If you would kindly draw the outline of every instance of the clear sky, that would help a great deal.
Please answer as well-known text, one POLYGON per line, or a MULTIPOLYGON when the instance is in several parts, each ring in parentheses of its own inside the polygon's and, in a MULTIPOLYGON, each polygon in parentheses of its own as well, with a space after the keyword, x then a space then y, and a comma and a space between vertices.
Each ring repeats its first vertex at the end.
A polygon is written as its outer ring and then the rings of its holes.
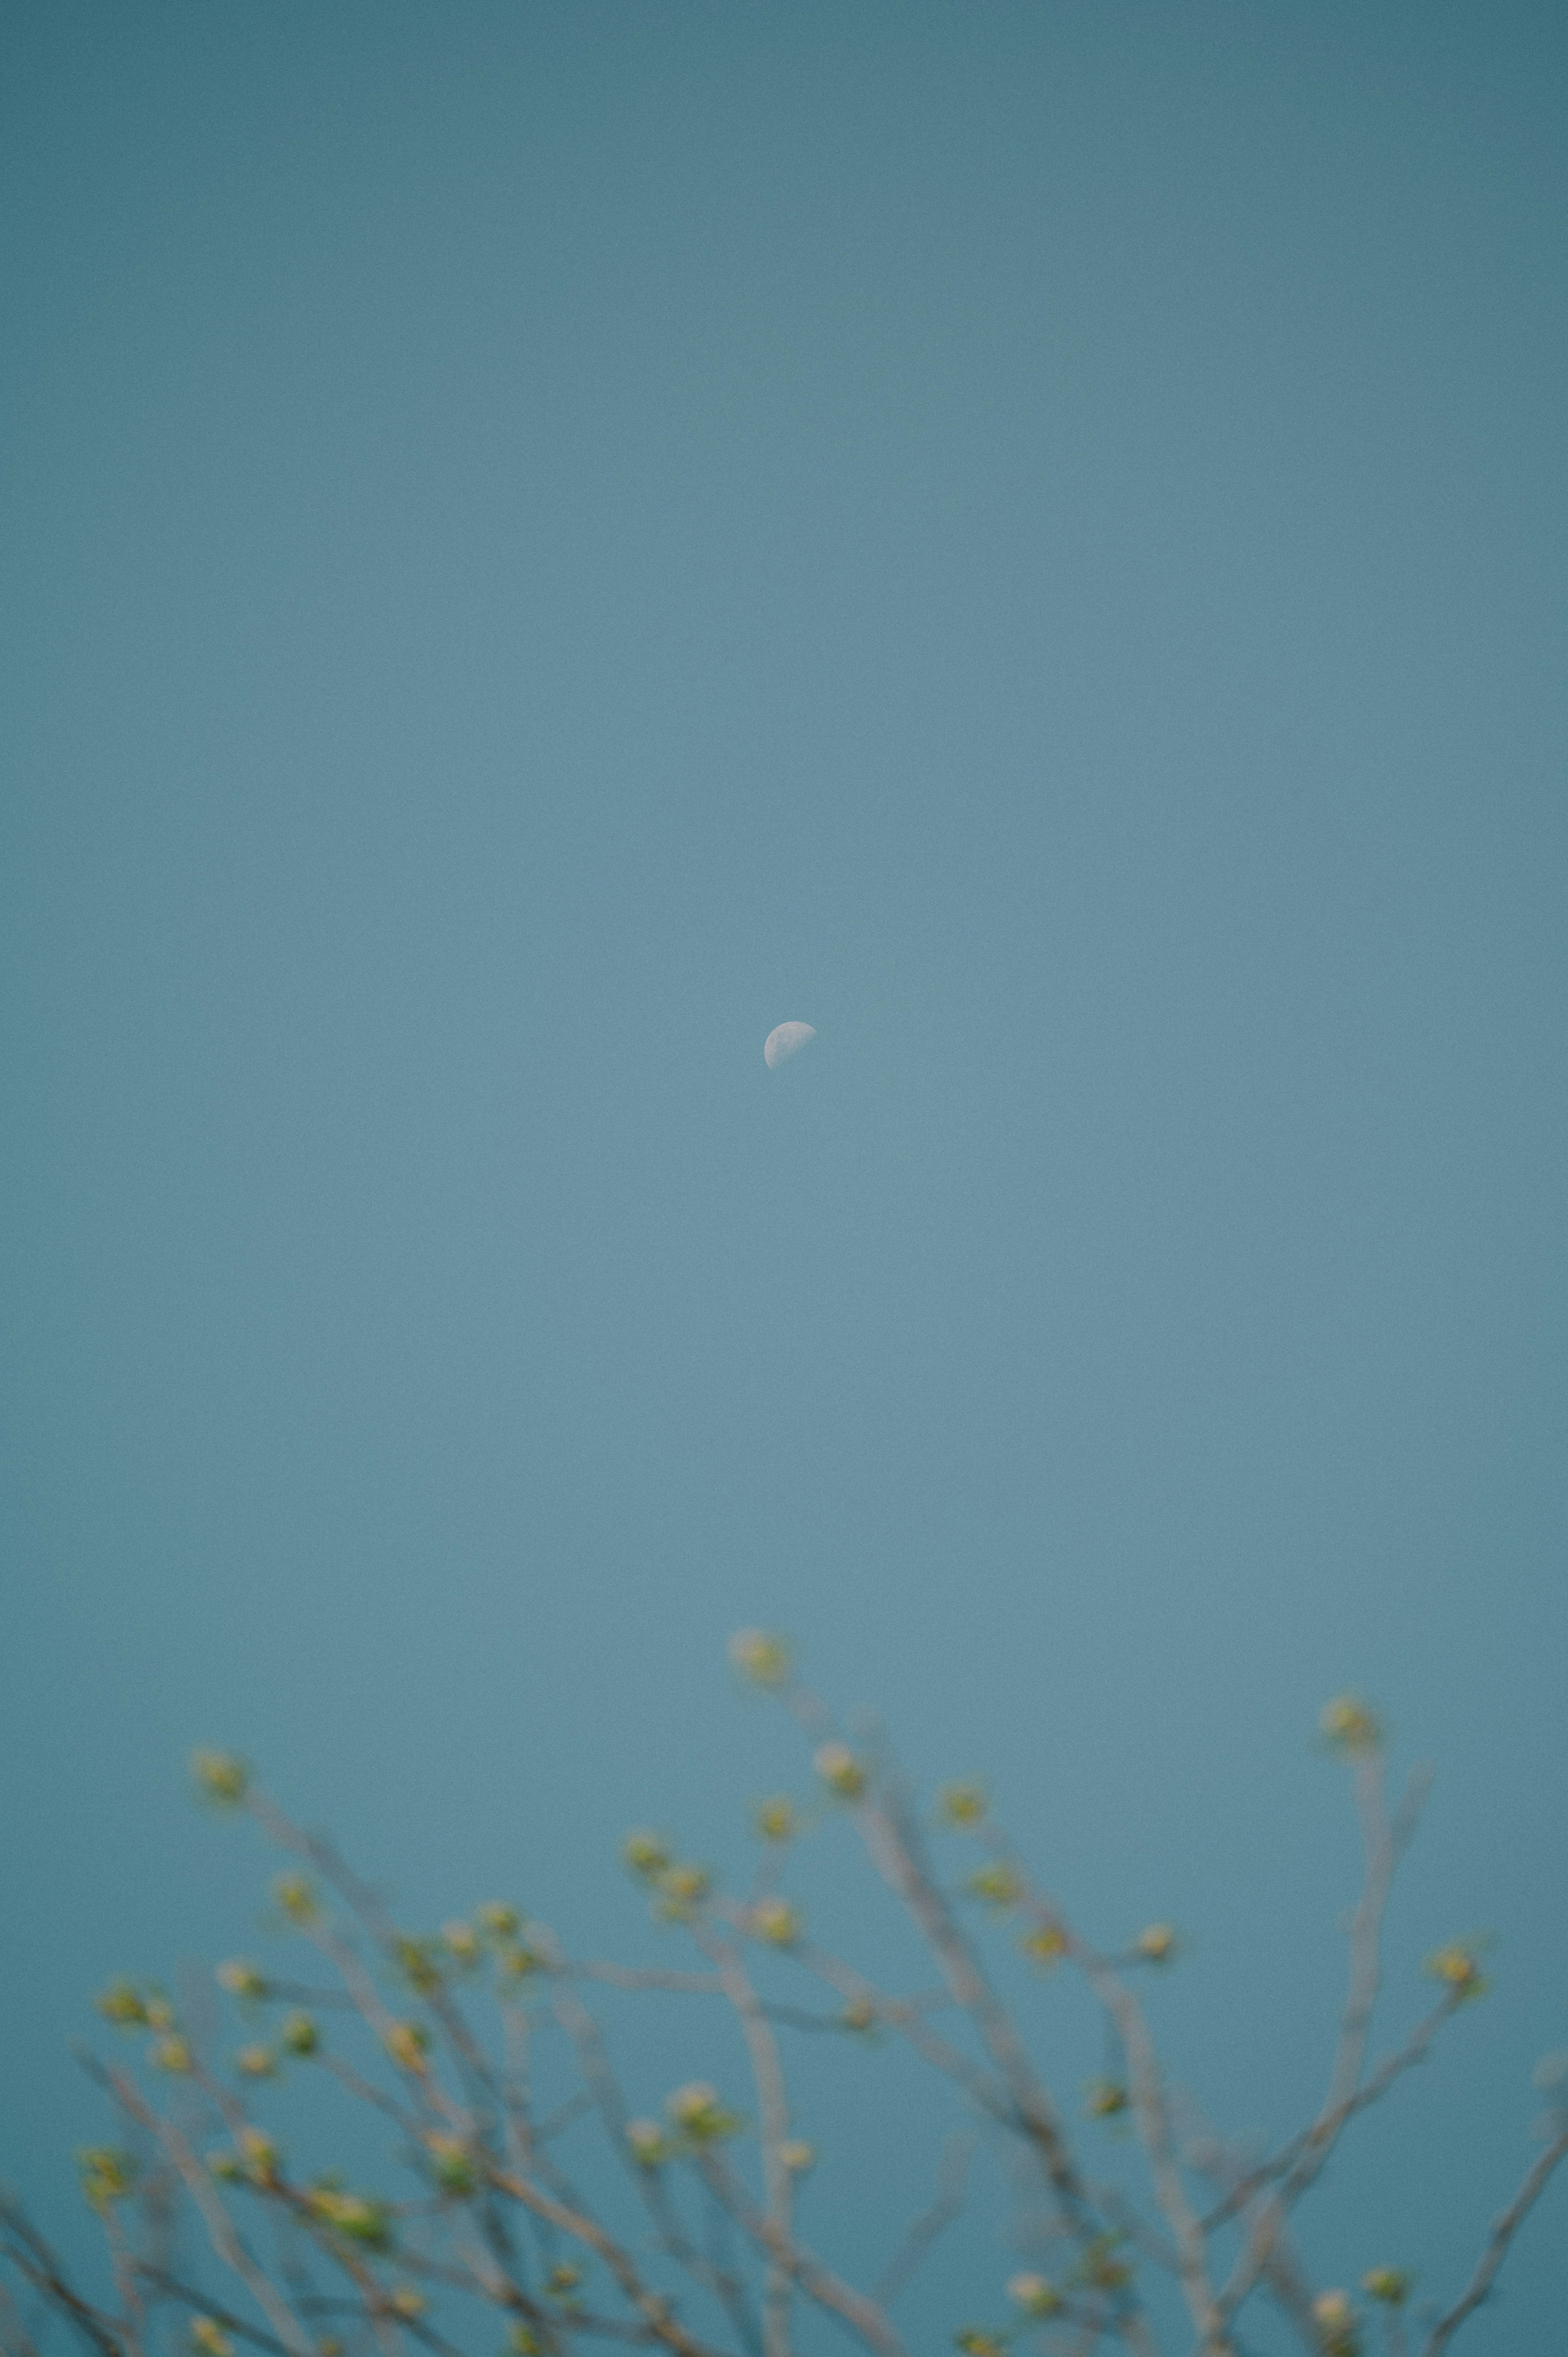
MULTIPOLYGON (((881 1708, 923 1773, 983 1769, 1048 1877, 1106 1939, 1169 1914, 1194 1943, 1161 2008, 1177 2071, 1234 2126, 1283 2130, 1319 2090, 1354 1861, 1345 1792, 1309 1740, 1324 1696, 1362 1686, 1440 1775, 1392 1931, 1390 2034, 1414 2012, 1419 1956, 1450 1932, 1494 1929, 1498 1990, 1332 2182, 1305 2248, 1326 2276, 1397 2256, 1449 2291, 1529 2158, 1533 2058, 1568 2041, 1565 1192, 1568 16, 1546 5, 910 5, 38 3, 7 12, 0 86, 3 1027, 0 2166, 68 2218, 70 2150, 99 2119, 65 2052, 102 1978, 243 1945, 259 1862, 188 1810, 180 1764, 192 1741, 232 1742, 431 1920, 503 1887, 601 1943, 644 1938, 613 1862, 622 1826, 653 1813, 720 1860, 793 1750, 726 1681, 723 1640, 739 1621, 782 1624, 835 1700, 881 1708), (786 1017, 820 1036, 775 1073, 761 1042, 786 1017)), ((1568 2297, 1568 2183, 1556 2186, 1469 2346, 1544 2350, 1568 2297)), ((893 2233, 903 2180, 873 2190, 868 2233, 893 2233)))

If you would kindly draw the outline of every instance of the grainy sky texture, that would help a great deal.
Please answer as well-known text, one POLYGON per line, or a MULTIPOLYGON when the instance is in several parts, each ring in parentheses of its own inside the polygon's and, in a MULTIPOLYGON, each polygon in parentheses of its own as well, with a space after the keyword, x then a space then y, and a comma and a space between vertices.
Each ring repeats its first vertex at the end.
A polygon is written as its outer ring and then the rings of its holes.
MULTIPOLYGON (((1283 2131, 1318 2093, 1355 1857, 1342 1780, 1309 1746, 1323 1697, 1363 1686, 1440 1777, 1391 1930, 1390 2034, 1413 2015, 1420 1955, 1450 1932, 1496 1930, 1498 1991, 1337 2170, 1305 2247, 1324 2280, 1397 2257, 1449 2292, 1528 2158, 1533 2059, 1568 2040, 1565 1197, 1568 16, 1545 5, 14 5, 0 34, 3 1030, 0 2167, 68 2219, 71 2150, 100 2120, 65 2053, 102 1977, 243 1947, 261 1861, 188 1809, 180 1762, 192 1741, 233 1742, 430 1921, 504 1888, 602 1944, 647 1942, 613 1847, 651 1813, 715 1859, 744 1855, 744 1801, 796 1772, 794 1747, 726 1681, 722 1642, 739 1621, 785 1625, 835 1700, 880 1707, 924 1774, 983 1769, 1049 1878, 1107 1940, 1168 1914, 1194 1945, 1160 2006, 1179 2072, 1233 2126, 1283 2131), (818 1027, 810 1052, 769 1073, 761 1041, 785 1017, 818 1027)), ((1470 2347, 1544 2351, 1568 2297, 1568 2185, 1557 2185, 1470 2347)), ((882 2247, 923 2182, 862 2174, 855 2232, 882 2247)), ((878 2110, 871 2061, 808 2125, 826 2147, 878 2110)), ((932 2281, 966 2304, 1005 2262, 983 2256, 932 2281)))

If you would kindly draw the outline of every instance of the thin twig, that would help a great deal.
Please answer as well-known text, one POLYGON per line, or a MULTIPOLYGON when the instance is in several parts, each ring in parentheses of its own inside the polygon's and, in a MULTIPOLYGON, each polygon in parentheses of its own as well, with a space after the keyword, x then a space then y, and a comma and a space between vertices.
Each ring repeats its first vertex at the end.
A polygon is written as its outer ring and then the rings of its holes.
POLYGON ((1300 2152, 1272 2198, 1262 2205, 1218 2299, 1216 2322, 1203 2343, 1202 2357, 1223 2357, 1226 2327, 1266 2269, 1270 2253, 1292 2208, 1321 2172, 1353 2107, 1351 2101, 1359 2084, 1380 1975, 1381 1929, 1394 1872, 1415 1827, 1432 1778, 1424 1768, 1414 1770, 1391 1824, 1387 1813, 1381 1751, 1370 1745, 1355 1759, 1357 1803, 1362 1829, 1364 1862, 1362 1889, 1350 1922, 1348 1991, 1326 2095, 1316 2120, 1302 2142, 1300 2152))
POLYGON ((595 1959, 564 1964, 558 1968, 568 1977, 592 1979, 627 1990, 639 1991, 661 1990, 718 1995, 721 1985, 717 1975, 626 1967, 607 1960, 595 1959))
POLYGON ((216 2255, 240 2278, 293 2357, 317 2357, 311 2342, 269 2279, 245 2248, 209 2175, 174 2124, 155 2113, 122 2072, 99 2067, 99 2073, 124 2111, 159 2141, 199 2212, 216 2255))
POLYGON ((1335 2134, 1355 2115, 1378 2101, 1399 2076, 1424 2060, 1437 2034, 1462 2000, 1462 1994, 1448 1993, 1420 2024, 1404 2047, 1386 2060, 1366 2083, 1331 2113, 1322 2115, 1272 2157, 1236 2179, 1224 2197, 1201 2221, 1208 2233, 1237 2216, 1264 2186, 1289 2172, 1313 2137, 1327 2132, 1335 2134))
POLYGON ((748 2353, 757 2347, 757 2332, 745 2286, 734 2273, 700 2251, 683 2231, 658 2171, 638 2164, 628 2139, 628 2110, 597 2023, 565 1973, 553 1974, 553 2005, 557 2018, 572 2039, 581 2070, 616 2153, 632 2178, 664 2252, 718 2300, 748 2353))
POLYGON ((1219 2319, 1208 2274, 1205 2230, 1187 2195, 1177 2158, 1169 2109, 1155 2045, 1143 2008, 1110 1961, 1079 1937, 1057 1905, 1035 1893, 1011 1846, 1000 1834, 993 1834, 987 1846, 1008 1867, 1039 1926, 1060 1939, 1063 1955, 1079 1968, 1113 2025, 1125 2059, 1134 2120, 1153 2179, 1155 2201, 1173 2241, 1176 2270, 1194 2326, 1201 2335, 1213 2336, 1219 2319))
POLYGON ((944 2147, 935 2201, 913 2221, 897 2251, 873 2288, 873 2298, 882 2307, 890 2308, 912 2278, 934 2242, 962 2212, 970 2167, 977 2141, 972 2134, 959 2133, 950 2136, 944 2147))
POLYGON ((205 2292, 188 2287, 162 2269, 143 2263, 138 2269, 144 2279, 166 2298, 205 2315, 227 2332, 278 2357, 287 2357, 285 2343, 247 2321, 224 2306, 212 2300, 205 2292))
POLYGON ((1568 2118, 1566 2115, 1552 2141, 1542 2150, 1526 2174, 1514 2199, 1498 2219, 1467 2287, 1457 2302, 1438 2320, 1426 2343, 1423 2357, 1439 2357, 1462 2323, 1486 2300, 1512 2239, 1559 2164, 1568 2153, 1568 2118))
POLYGON ((124 2335, 118 2321, 104 2315, 76 2292, 56 2254, 10 2196, 0 2193, 0 2222, 23 2247, 8 2249, 6 2255, 31 2285, 52 2301, 103 2357, 122 2357, 124 2335))
MULTIPOLYGON (((765 2200, 769 2223, 779 2242, 788 2243, 792 2229, 793 2179, 783 2155, 790 2126, 787 2090, 777 2040, 736 1947, 700 1923, 693 1926, 693 1935, 716 1969, 724 1993, 739 2018, 757 2099, 765 2200)), ((764 2357, 789 2357, 790 2274, 771 2247, 762 2301, 764 2357)))
POLYGON ((880 2357, 909 2357, 905 2343, 877 2304, 843 2282, 794 2238, 780 2233, 771 2220, 748 2199, 739 2182, 716 2156, 709 2152, 699 2158, 698 2168, 725 2206, 759 2246, 782 2266, 812 2300, 843 2323, 880 2357))
POLYGON ((613 2274, 625 2297, 645 2324, 652 2339, 687 2357, 716 2357, 713 2352, 679 2323, 668 2300, 648 2289, 628 2254, 589 2214, 568 2208, 520 2173, 491 2168, 491 2179, 496 2188, 596 2253, 613 2274))

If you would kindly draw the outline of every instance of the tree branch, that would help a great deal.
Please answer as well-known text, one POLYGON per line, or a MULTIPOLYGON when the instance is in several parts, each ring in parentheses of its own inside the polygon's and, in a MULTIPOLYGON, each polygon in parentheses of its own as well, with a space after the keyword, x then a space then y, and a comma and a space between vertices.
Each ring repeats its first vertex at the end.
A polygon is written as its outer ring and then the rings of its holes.
POLYGON ((1498 2219, 1469 2284, 1459 2300, 1438 2321, 1426 2342, 1423 2357, 1439 2357, 1464 2321, 1485 2301, 1514 2237, 1553 2172, 1568 2152, 1568 2115, 1561 2115, 1558 2130, 1530 2169, 1512 2201, 1498 2219))

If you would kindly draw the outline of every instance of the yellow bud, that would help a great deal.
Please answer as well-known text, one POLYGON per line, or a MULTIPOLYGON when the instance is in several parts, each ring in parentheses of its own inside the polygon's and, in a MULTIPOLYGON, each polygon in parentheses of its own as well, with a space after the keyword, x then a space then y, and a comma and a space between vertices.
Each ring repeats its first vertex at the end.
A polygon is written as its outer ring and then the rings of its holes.
POLYGON ((1362 2287, 1369 2298, 1393 2308, 1402 2305, 1409 2294, 1410 2277, 1407 2271, 1394 2266, 1383 2266, 1370 2268, 1362 2278, 1362 2287))
POLYGON ((490 1901, 483 1903, 476 1911, 476 1920, 481 1932, 488 1939, 503 1940, 515 1936, 520 1928, 520 1918, 517 1910, 505 1902, 490 1901))
POLYGON ((391 2223, 384 2210, 378 2203, 331 2186, 317 2186, 306 2198, 308 2207, 317 2217, 338 2233, 369 2249, 380 2251, 390 2248, 393 2240, 391 2223))
POLYGON ((459 2198, 467 2198, 477 2190, 479 2174, 474 2153, 461 2138, 441 2133, 432 2133, 425 2139, 433 2173, 442 2190, 459 2198))
POLYGON ((195 2347, 208 2357, 232 2357, 233 2341, 213 2319, 202 2313, 191 2317, 189 2327, 190 2339, 195 2347))
POLYGON ((625 2130, 626 2139, 633 2158, 640 2167, 650 2169, 660 2166, 670 2155, 669 2140, 657 2122, 644 2118, 634 2118, 628 2123, 625 2130))
POLYGON ((712 1879, 706 1869, 694 1864, 673 1864, 657 1878, 658 1898, 657 1912, 663 1920, 680 1921, 688 1920, 708 1897, 712 1879))
POLYGON ((735 2132, 741 2123, 724 2108, 718 2091, 709 2083, 693 2081, 675 2090, 667 2100, 667 2109, 674 2124, 691 2142, 701 2144, 715 2141, 735 2132))
POLYGON ((234 2059, 236 2071, 243 2076, 256 2081, 274 2076, 276 2067, 274 2058, 267 2047, 261 2044, 250 2044, 238 2050, 234 2059))
POLYGON ((1319 2334, 1324 2357, 1358 2357, 1361 2345, 1356 2313, 1349 2299, 1342 2290, 1332 2289, 1320 2294, 1312 2303, 1312 2314, 1319 2334))
POLYGON ((1444 1985, 1459 2002, 1469 2001, 1486 1993, 1490 1986, 1480 1967, 1479 1951, 1484 1943, 1477 1939, 1451 1941, 1426 1960, 1423 1969, 1428 1975, 1444 1985))
POLYGON ((1331 1748, 1351 1755, 1366 1754, 1380 1749, 1383 1740, 1383 1729, 1375 1710, 1354 1695, 1344 1695, 1331 1700, 1323 1709, 1319 1722, 1320 1734, 1331 1748))
POLYGON ((422 2076, 427 2070, 428 2033, 416 2022, 403 2021, 392 2024, 384 2036, 385 2048, 390 2057, 400 2069, 422 2076))
POLYGON ((783 1948, 793 1945, 800 1936, 800 1923, 797 1910, 783 1898, 772 1897, 758 1901, 750 1911, 750 1927, 755 1937, 768 1943, 783 1948))
POLYGON ((672 1864, 672 1852, 661 1835, 646 1829, 637 1829, 628 1835, 622 1845, 622 1861, 636 1877, 646 1881, 656 1881, 672 1864))
POLYGON ((138 2170, 133 2156, 114 2147, 88 2147, 78 2153, 82 2192, 91 2206, 103 2215, 113 2203, 127 2197, 134 2190, 138 2170))
POLYGON ((841 1741, 830 1740, 819 1746, 813 1756, 813 1765, 818 1775, 838 1798, 854 1801, 864 1793, 867 1780, 865 1768, 849 1747, 841 1741))
POLYGON ((209 1802, 222 1807, 235 1806, 244 1800, 249 1783, 249 1772, 244 1761, 236 1756, 214 1750, 199 1749, 191 1754, 190 1770, 199 1792, 209 1802))
POLYGON ((788 1795, 779 1795, 764 1801, 757 1805, 754 1813, 754 1825, 758 1837, 769 1842, 783 1844, 796 1838, 800 1829, 794 1803, 788 1795))
POLYGON ((1030 2317, 1045 2317, 1058 2313, 1062 2306, 1061 2296, 1042 2274, 1026 2270, 1010 2279, 1007 2287, 1009 2297, 1030 2317))
POLYGON ((972 1827, 983 1822, 987 1814, 988 1803, 984 1788, 976 1781, 959 1781, 944 1787, 939 1794, 938 1809, 940 1821, 950 1827, 959 1828, 972 1827))
POLYGON ((294 1874, 284 1874, 275 1878, 272 1887, 274 1900, 283 1913, 293 1922, 302 1927, 315 1921, 318 1912, 318 1905, 314 1889, 307 1878, 294 1874))
POLYGON ((815 2165, 816 2156, 814 2147, 804 2139, 787 2139, 779 2146, 778 2158, 783 2168, 792 2175, 804 2174, 815 2165))
POLYGON ((97 2009, 103 2018, 118 2027, 126 2028, 144 2025, 147 2019, 145 2000, 133 1983, 124 1979, 117 1979, 110 1983, 96 2000, 97 2009))
POLYGON ((1005 1911, 1015 1906, 1023 1894, 1022 1885, 1016 1871, 1004 1862, 997 1861, 982 1867, 970 1877, 967 1887, 972 1894, 993 1911, 1005 1911))
POLYGON ((427 1996, 440 1986, 442 1976, 441 1963, 435 1943, 425 1940, 400 1937, 392 1943, 393 1960, 402 1975, 417 1995, 427 1996))
POLYGON ((1162 1964, 1172 1961, 1176 1954, 1178 1943, 1175 1928, 1168 1923, 1157 1922, 1146 1926, 1138 1935, 1134 1943, 1135 1951, 1144 1960, 1152 1964, 1162 1964))
POLYGON ((1074 2272, 1075 2278, 1096 2291, 1114 2293, 1125 2287, 1133 2279, 1133 2267, 1120 2254, 1116 2236, 1098 2236, 1088 2245, 1074 2272))
POLYGON ((176 2075, 187 2075, 194 2069, 194 2055, 187 2039, 175 2033, 159 2040, 152 2049, 152 2060, 158 2068, 176 2075))
POLYGON ((260 1968, 249 1960, 235 1957, 216 1967, 216 1980, 229 1994, 246 2003, 261 2002, 267 1996, 268 1984, 260 1968))
POLYGON ((245 2174, 258 2185, 270 2186, 278 2182, 281 2171, 281 2157, 275 2142, 263 2132, 251 2126, 242 2130, 237 2139, 245 2174))
POLYGON ((779 1635, 755 1629, 745 1629, 736 1632, 729 1641, 729 1656, 736 1671, 750 1682, 767 1688, 777 1688, 788 1683, 792 1666, 788 1641, 779 1635))

